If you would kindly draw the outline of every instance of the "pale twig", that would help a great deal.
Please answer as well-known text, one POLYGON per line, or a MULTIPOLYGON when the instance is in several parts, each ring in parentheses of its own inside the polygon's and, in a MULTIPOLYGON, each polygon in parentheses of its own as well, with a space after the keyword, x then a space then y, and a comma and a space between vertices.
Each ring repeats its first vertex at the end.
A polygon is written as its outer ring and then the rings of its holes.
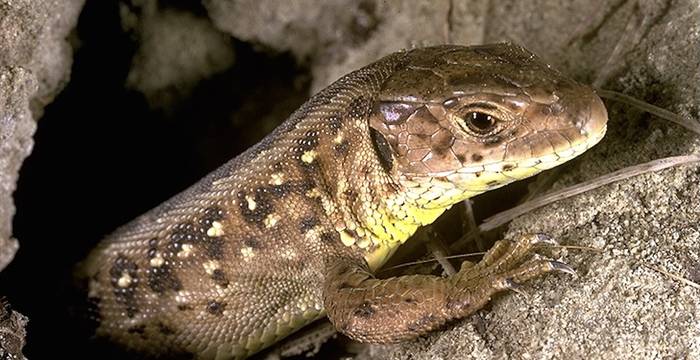
POLYGON ((681 276, 671 273, 660 268, 657 268, 650 265, 642 265, 652 270, 656 271, 673 279, 683 283, 686 285, 690 286, 697 289, 700 289, 700 284, 697 283, 687 279, 681 276))
MULTIPOLYGON (((424 260, 420 260, 408 262, 381 269, 378 273, 415 265, 436 262, 436 259, 428 259, 424 260)), ((559 248, 566 249, 583 250, 595 252, 599 253, 603 252, 603 249, 585 246, 567 245, 546 245, 543 247, 552 248, 559 248)), ((456 259, 468 257, 472 257, 481 256, 487 253, 485 252, 473 252, 475 253, 460 254, 448 256, 445 256, 444 259, 456 259)))
POLYGON ((700 122, 685 118, 665 109, 656 106, 622 93, 610 90, 600 89, 596 89, 596 93, 600 96, 607 99, 621 102, 639 109, 679 125, 695 133, 700 134, 700 122))

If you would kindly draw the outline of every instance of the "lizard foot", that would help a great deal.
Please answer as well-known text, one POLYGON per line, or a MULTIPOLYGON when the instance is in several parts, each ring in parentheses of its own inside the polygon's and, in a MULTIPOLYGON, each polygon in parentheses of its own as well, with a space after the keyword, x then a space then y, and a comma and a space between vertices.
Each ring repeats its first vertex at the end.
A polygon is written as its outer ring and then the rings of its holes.
POLYGON ((515 241, 508 241, 504 240, 496 242, 479 263, 475 264, 465 263, 457 274, 452 277, 453 290, 448 303, 455 317, 461 317, 471 314, 483 306, 496 293, 507 290, 511 290, 522 294, 520 284, 524 282, 551 272, 562 272, 575 275, 575 271, 565 263, 545 258, 536 254, 532 255, 535 247, 539 245, 554 245, 558 243, 546 234, 528 234, 520 237, 515 241))

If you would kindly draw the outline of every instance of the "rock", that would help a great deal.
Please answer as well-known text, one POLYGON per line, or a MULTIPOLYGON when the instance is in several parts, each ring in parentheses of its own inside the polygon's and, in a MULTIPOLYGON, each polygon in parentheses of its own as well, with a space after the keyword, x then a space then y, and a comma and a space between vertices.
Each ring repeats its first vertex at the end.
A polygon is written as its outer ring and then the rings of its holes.
POLYGON ((11 219, 14 213, 14 207, 11 196, 15 188, 18 172, 22 162, 31 151, 33 143, 32 136, 36 128, 36 120, 42 115, 43 107, 50 103, 68 81, 72 59, 72 48, 67 39, 71 31, 75 27, 78 15, 83 4, 83 0, 50 0, 44 1, 24 0, 0 1, 0 77, 0 270, 7 266, 18 247, 17 240, 11 238, 11 219))
POLYGON ((0 298, 0 358, 10 360, 19 360, 26 359, 22 353, 22 349, 25 345, 26 327, 28 320, 24 315, 12 310, 11 306, 4 298, 0 298))
MULTIPOLYGON (((368 0, 358 1, 346 0, 318 2, 310 0, 289 2, 269 0, 242 0, 238 1, 216 0, 206 0, 205 5, 216 26, 220 29, 240 39, 259 43, 278 51, 292 51, 300 61, 309 61, 313 77, 312 92, 316 92, 343 75, 383 56, 401 49, 438 44, 447 41, 448 29, 447 19, 450 7, 449 1, 422 0, 418 1, 380 1, 368 0)), ((478 42, 478 33, 466 31, 460 34, 460 40, 473 43, 478 42)), ((465 29, 473 30, 477 21, 465 29)))
POLYGON ((176 8, 159 8, 157 2, 152 0, 135 0, 121 4, 122 26, 138 40, 139 47, 134 57, 127 81, 127 86, 143 93, 151 106, 158 109, 170 110, 179 102, 189 97, 193 88, 203 80, 230 68, 234 62, 234 52, 230 37, 218 31, 207 18, 176 8))

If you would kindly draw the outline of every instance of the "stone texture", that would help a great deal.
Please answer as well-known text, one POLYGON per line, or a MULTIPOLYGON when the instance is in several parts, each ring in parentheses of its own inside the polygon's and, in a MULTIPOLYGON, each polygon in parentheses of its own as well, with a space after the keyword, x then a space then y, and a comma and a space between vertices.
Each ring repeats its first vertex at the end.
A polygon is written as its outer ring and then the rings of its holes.
POLYGON ((122 26, 136 39, 139 46, 134 58, 127 80, 127 86, 143 93, 151 106, 159 109, 172 110, 173 106, 189 96, 192 90, 203 80, 230 68, 234 62, 234 52, 230 37, 214 28, 208 18, 183 10, 172 8, 160 8, 155 0, 135 0, 121 3, 122 26))
MULTIPOLYGON (((312 92, 316 92, 341 76, 385 55, 401 49, 438 44, 448 41, 449 28, 447 20, 450 12, 450 2, 445 0, 394 1, 346 0, 319 2, 311 0, 284 2, 272 0, 244 0, 240 1, 206 0, 205 4, 210 16, 217 27, 237 38, 258 43, 278 51, 290 51, 302 61, 309 61, 313 77, 312 92)), ((478 23, 481 15, 471 7, 464 11, 474 19, 459 36, 459 41, 475 43, 479 41, 478 23)))
POLYGON ((33 142, 31 138, 36 128, 35 121, 42 115, 43 107, 50 103, 68 81, 72 59, 72 48, 67 39, 76 24, 78 15, 83 4, 84 0, 51 0, 43 1, 21 0, 2 0, 0 4, 0 271, 9 263, 18 247, 17 240, 11 238, 11 219, 14 213, 14 207, 11 197, 15 187, 18 172, 24 158, 30 154, 33 142))
POLYGON ((22 355, 22 350, 25 344, 26 328, 28 321, 27 317, 13 310, 6 300, 0 297, 0 358, 8 360, 18 360, 27 359, 22 355))

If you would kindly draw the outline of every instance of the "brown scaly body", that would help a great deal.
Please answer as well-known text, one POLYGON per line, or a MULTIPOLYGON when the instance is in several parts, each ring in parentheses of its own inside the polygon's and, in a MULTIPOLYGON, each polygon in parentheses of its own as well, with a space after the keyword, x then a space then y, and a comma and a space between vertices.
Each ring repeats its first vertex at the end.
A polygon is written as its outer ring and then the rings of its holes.
POLYGON ((465 264, 457 275, 450 278, 419 275, 377 280, 371 275, 417 227, 431 222, 453 203, 565 162, 586 150, 603 137, 607 116, 601 101, 589 88, 569 80, 520 47, 502 44, 476 47, 442 46, 395 53, 344 77, 316 95, 264 140, 177 196, 108 236, 93 252, 82 266, 99 324, 98 333, 136 350, 152 353, 189 353, 204 359, 243 358, 275 342, 325 313, 340 331, 360 341, 386 343, 414 338, 452 319, 463 317, 479 309, 493 294, 550 271, 571 271, 566 265, 550 260, 527 259, 533 244, 551 241, 544 236, 523 236, 517 243, 498 242, 478 265, 465 264))

